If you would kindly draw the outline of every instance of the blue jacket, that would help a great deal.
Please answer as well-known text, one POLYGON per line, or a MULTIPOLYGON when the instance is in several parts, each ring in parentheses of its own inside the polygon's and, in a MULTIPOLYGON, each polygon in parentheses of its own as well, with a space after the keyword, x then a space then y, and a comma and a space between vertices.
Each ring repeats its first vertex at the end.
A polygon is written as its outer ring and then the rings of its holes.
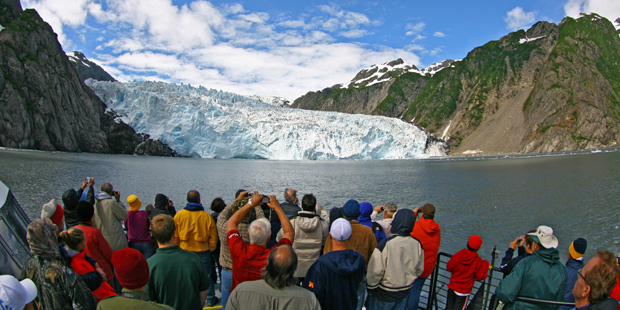
MULTIPOLYGON (((564 297, 563 301, 568 302, 575 302, 574 295, 573 297, 572 291, 576 282, 578 279, 578 270, 584 267, 584 263, 583 260, 577 260, 571 258, 571 259, 567 260, 565 269, 566 271, 566 286, 564 292, 564 297)), ((558 308, 558 310, 569 310, 575 307, 567 307, 563 306, 558 308)))
POLYGON ((350 249, 345 250, 333 251, 320 256, 318 260, 309 268, 302 285, 305 288, 313 292, 317 298, 323 310, 332 309, 355 309, 357 304, 357 290, 364 277, 365 269, 365 258, 359 253, 350 249))

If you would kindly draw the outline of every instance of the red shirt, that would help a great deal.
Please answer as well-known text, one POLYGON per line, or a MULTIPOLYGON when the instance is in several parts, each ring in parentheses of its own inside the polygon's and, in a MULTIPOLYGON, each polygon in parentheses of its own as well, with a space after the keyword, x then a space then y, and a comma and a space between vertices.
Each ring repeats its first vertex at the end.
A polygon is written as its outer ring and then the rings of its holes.
POLYGON ((114 274, 111 267, 112 250, 109 244, 103 236, 100 229, 86 225, 82 224, 75 226, 82 229, 85 235, 86 241, 86 247, 84 251, 87 255, 93 258, 100 266, 106 275, 106 280, 108 282, 114 278, 114 274))
POLYGON ((264 247, 252 244, 246 244, 242 239, 238 230, 232 230, 228 232, 227 241, 233 263, 232 273, 233 281, 230 292, 232 292, 237 285, 245 281, 259 280, 262 279, 262 272, 267 263, 268 256, 271 250, 278 246, 285 244, 292 245, 292 242, 286 238, 282 238, 279 243, 270 248, 264 248, 264 247))

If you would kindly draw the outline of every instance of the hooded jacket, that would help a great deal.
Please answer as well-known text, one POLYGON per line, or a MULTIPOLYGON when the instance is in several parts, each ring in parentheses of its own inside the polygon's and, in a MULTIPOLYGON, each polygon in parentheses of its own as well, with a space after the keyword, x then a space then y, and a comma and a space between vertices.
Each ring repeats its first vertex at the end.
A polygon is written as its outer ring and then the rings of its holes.
POLYGON ((505 303, 504 310, 520 309, 547 310, 555 310, 558 306, 550 305, 543 305, 524 302, 516 301, 516 297, 525 297, 546 300, 562 301, 565 286, 566 274, 565 268, 559 261, 559 253, 557 249, 541 249, 535 252, 530 256, 522 260, 515 266, 510 274, 502 280, 497 288, 496 293, 500 301, 505 303))
POLYGON ((96 201, 94 209, 94 226, 100 229, 103 236, 113 251, 128 247, 128 242, 122 226, 120 222, 128 218, 127 210, 122 202, 116 200, 106 192, 100 192, 95 197, 96 201))
MULTIPOLYGON (((66 230, 79 224, 79 221, 77 213, 77 203, 82 195, 83 191, 80 187, 76 192, 74 189, 69 189, 63 193, 62 199, 64 206, 64 212, 66 230)), ((94 205, 95 201, 94 196, 94 190, 92 186, 89 186, 88 188, 86 200, 94 205)))
POLYGON ((151 212, 151 219, 157 215, 162 214, 169 215, 173 217, 176 215, 176 210, 172 207, 169 206, 169 201, 168 197, 163 194, 157 194, 155 200, 154 206, 151 212))
POLYGON ((365 260, 361 254, 348 248, 347 250, 333 251, 321 256, 315 263, 311 265, 305 278, 302 286, 313 292, 317 298, 323 310, 334 309, 355 309, 357 304, 357 291, 359 286, 363 279, 365 270, 365 260))
POLYGON ((449 288, 458 293, 467 294, 471 293, 475 281, 481 281, 487 277, 489 268, 489 262, 480 258, 477 252, 470 250, 466 248, 456 253, 448 262, 446 267, 447 271, 451 272, 451 277, 448 286, 449 288))
POLYGON ((360 203, 360 214, 358 217, 358 221, 362 224, 371 228, 372 228, 372 224, 371 215, 373 211, 373 208, 371 204, 367 202, 364 202, 360 203))
POLYGON ((422 273, 424 269, 424 252, 421 244, 416 238, 409 236, 415 224, 415 217, 413 211, 406 209, 401 209, 396 213, 392 222, 392 230, 393 236, 380 242, 374 250, 368 265, 367 278, 367 287, 369 291, 375 293, 377 298, 382 301, 388 302, 397 301, 407 297, 410 289, 413 283, 422 273))
POLYGON ((420 276, 420 278, 428 278, 432 273, 437 261, 437 255, 440 247, 441 239, 441 234, 440 227, 434 220, 430 219, 420 218, 416 223, 410 235, 419 240, 423 247, 425 260, 424 265, 424 271, 420 276))
MULTIPOLYGON (((572 293, 574 286, 578 279, 578 270, 584 267, 583 259, 578 259, 578 260, 570 258, 567 261, 565 265, 566 275, 566 281, 564 293, 563 301, 575 303, 575 299, 572 293)), ((561 306, 563 307, 558 307, 558 310, 569 310, 573 307, 567 307, 561 306)))
MULTIPOLYGON (((319 258, 322 246, 327 238, 328 232, 328 224, 317 215, 312 212, 304 211, 299 211, 298 215, 289 219, 294 229, 295 235, 293 242, 293 248, 298 258, 298 265, 294 275, 296 277, 305 277, 309 267, 319 258)), ((281 228, 277 235, 277 241, 281 240, 284 234, 281 228)))

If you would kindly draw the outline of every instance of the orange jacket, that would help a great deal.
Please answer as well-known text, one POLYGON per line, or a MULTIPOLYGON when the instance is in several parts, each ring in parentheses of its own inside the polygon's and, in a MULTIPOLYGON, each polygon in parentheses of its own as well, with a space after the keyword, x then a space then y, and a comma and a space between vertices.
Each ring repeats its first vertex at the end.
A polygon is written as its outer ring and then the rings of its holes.
POLYGON ((424 272, 418 277, 423 278, 428 278, 431 274, 436 264, 437 258, 437 254, 439 250, 441 239, 440 227, 434 220, 428 219, 420 218, 416 223, 410 235, 419 240, 423 247, 425 260, 424 265, 424 272))

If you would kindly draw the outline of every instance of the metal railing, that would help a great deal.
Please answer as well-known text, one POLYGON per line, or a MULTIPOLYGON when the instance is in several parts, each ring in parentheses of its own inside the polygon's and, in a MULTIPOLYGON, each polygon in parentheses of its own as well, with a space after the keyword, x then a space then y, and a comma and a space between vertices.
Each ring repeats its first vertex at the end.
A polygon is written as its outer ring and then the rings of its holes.
MULTIPOLYGON (((446 270, 447 263, 453 255, 448 253, 440 252, 437 257, 437 264, 430 278, 426 282, 422 290, 420 298, 419 309, 428 310, 441 310, 445 309, 446 302, 451 273, 446 270)), ((497 287, 503 278, 503 274, 499 268, 495 267, 495 259, 499 256, 495 247, 492 251, 491 268, 488 273, 488 277, 481 282, 476 281, 472 290, 472 294, 468 300, 468 308, 473 303, 482 303, 475 308, 486 310, 491 310, 491 300, 495 293, 497 287), (479 292, 482 287, 483 291, 479 292)), ((539 304, 545 304, 569 306, 574 307, 574 303, 561 302, 544 300, 522 297, 518 297, 517 301, 529 302, 539 304)))

